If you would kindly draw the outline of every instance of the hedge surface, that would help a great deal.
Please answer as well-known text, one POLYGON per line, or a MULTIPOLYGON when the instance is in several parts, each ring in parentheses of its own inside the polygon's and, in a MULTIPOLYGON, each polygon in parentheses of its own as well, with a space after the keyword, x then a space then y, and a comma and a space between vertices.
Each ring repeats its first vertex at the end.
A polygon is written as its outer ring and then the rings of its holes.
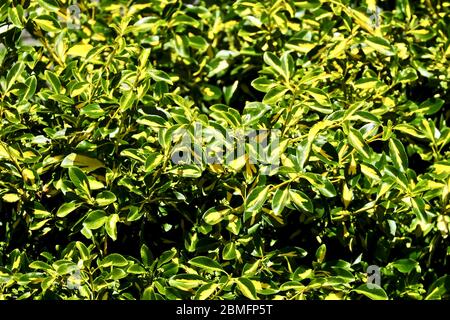
POLYGON ((0 294, 0 299, 442 299, 449 298, 450 162, 449 158, 450 2, 437 0, 357 1, 296 1, 290 0, 186 1, 170 0, 136 1, 8 0, 0 5, 0 294), (257 130, 257 140, 266 132, 277 132, 279 143, 252 163, 248 155, 252 150, 251 142, 233 136, 230 149, 244 145, 246 152, 233 161, 214 163, 199 161, 175 163, 172 157, 184 136, 198 141, 197 126, 201 126, 209 144, 188 155, 206 158, 230 133, 257 130))

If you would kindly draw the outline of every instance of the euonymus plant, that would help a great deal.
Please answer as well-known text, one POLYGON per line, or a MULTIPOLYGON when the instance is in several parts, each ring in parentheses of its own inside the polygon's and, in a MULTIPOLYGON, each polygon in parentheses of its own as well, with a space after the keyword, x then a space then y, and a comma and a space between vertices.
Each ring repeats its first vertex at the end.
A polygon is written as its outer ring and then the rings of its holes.
POLYGON ((157 0, 143 1, 1 0, 0 11, 0 299, 448 299, 449 295, 450 161, 449 103, 450 99, 450 2, 443 0, 351 1, 347 0, 315 1, 274 0, 202 1, 157 0), (250 162, 251 140, 231 137, 231 144, 246 151, 231 161, 193 161, 220 151, 228 131, 277 132, 277 141, 260 161, 250 162), (184 137, 198 139, 197 126, 212 140, 185 151, 192 161, 174 162, 174 151, 184 137))

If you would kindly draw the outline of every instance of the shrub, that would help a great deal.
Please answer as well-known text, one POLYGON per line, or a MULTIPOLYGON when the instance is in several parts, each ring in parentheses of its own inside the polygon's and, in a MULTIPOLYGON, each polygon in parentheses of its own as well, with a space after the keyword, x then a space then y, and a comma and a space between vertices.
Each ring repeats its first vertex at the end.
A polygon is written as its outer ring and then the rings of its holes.
POLYGON ((376 1, 295 1, 287 0, 239 1, 179 1, 175 0, 135 1, 8 0, 0 6, 0 116, 0 299, 448 299, 449 212, 450 164, 449 158, 450 4, 446 1, 385 1, 376 5, 376 1), (203 161, 224 151, 244 151, 228 161, 203 161), (266 134, 272 137, 263 150, 255 150, 255 141, 265 141, 266 134))

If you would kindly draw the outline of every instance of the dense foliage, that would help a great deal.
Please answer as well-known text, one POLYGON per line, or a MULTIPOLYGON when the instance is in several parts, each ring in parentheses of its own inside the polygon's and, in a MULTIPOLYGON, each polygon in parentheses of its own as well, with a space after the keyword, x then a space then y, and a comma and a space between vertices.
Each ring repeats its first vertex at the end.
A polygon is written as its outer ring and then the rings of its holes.
MULTIPOLYGON (((438 0, 356 1, 343 0, 321 1, 266 0, 208 1, 151 0, 143 1, 1 0, 0 15, 0 299, 437 299, 449 297, 450 162, 449 158, 450 2, 438 0), (248 152, 227 163, 173 163, 173 151, 184 134, 196 139, 194 127, 199 124, 219 141, 230 131, 261 129, 278 132, 279 144, 255 164, 249 161, 248 152), (368 283, 368 266, 379 266, 379 283, 368 283)), ((212 151, 203 147, 196 156, 212 151)))

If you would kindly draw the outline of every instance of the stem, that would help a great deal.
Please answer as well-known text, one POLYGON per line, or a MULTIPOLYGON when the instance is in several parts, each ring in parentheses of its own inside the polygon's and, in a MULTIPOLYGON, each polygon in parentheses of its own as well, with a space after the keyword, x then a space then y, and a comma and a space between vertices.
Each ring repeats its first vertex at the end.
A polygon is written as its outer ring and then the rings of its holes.
POLYGON ((12 155, 9 150, 9 147, 4 142, 0 140, 0 144, 2 145, 4 149, 7 153, 10 159, 14 164, 17 168, 23 177, 23 172, 22 168, 15 158, 12 155))
POLYGON ((285 135, 290 126, 290 120, 293 106, 295 101, 297 97, 296 90, 295 90, 289 85, 288 84, 289 88, 293 94, 289 105, 287 111, 286 121, 285 126, 283 130, 282 135, 283 136, 285 135))
MULTIPOLYGON (((108 57, 107 61, 105 63, 102 67, 100 73, 99 71, 99 75, 102 75, 107 69, 111 63, 114 56, 118 48, 117 41, 114 45, 113 49, 108 57)), ((101 81, 101 77, 100 76, 96 83, 94 89, 91 91, 89 99, 89 103, 91 103, 94 96, 100 85, 101 81)))
POLYGON ((59 59, 59 58, 50 46, 46 38, 43 34, 41 29, 35 24, 33 23, 35 30, 27 30, 30 34, 31 35, 37 37, 38 40, 42 43, 44 47, 50 54, 52 59, 59 65, 64 68, 65 67, 65 63, 59 59))
POLYGON ((431 11, 435 17, 437 14, 437 13, 430 0, 425 0, 426 5, 429 11, 431 11))
POLYGON ((231 275, 229 275, 226 282, 222 285, 220 289, 211 297, 211 300, 214 300, 224 289, 228 284, 229 283, 231 279, 231 275))

